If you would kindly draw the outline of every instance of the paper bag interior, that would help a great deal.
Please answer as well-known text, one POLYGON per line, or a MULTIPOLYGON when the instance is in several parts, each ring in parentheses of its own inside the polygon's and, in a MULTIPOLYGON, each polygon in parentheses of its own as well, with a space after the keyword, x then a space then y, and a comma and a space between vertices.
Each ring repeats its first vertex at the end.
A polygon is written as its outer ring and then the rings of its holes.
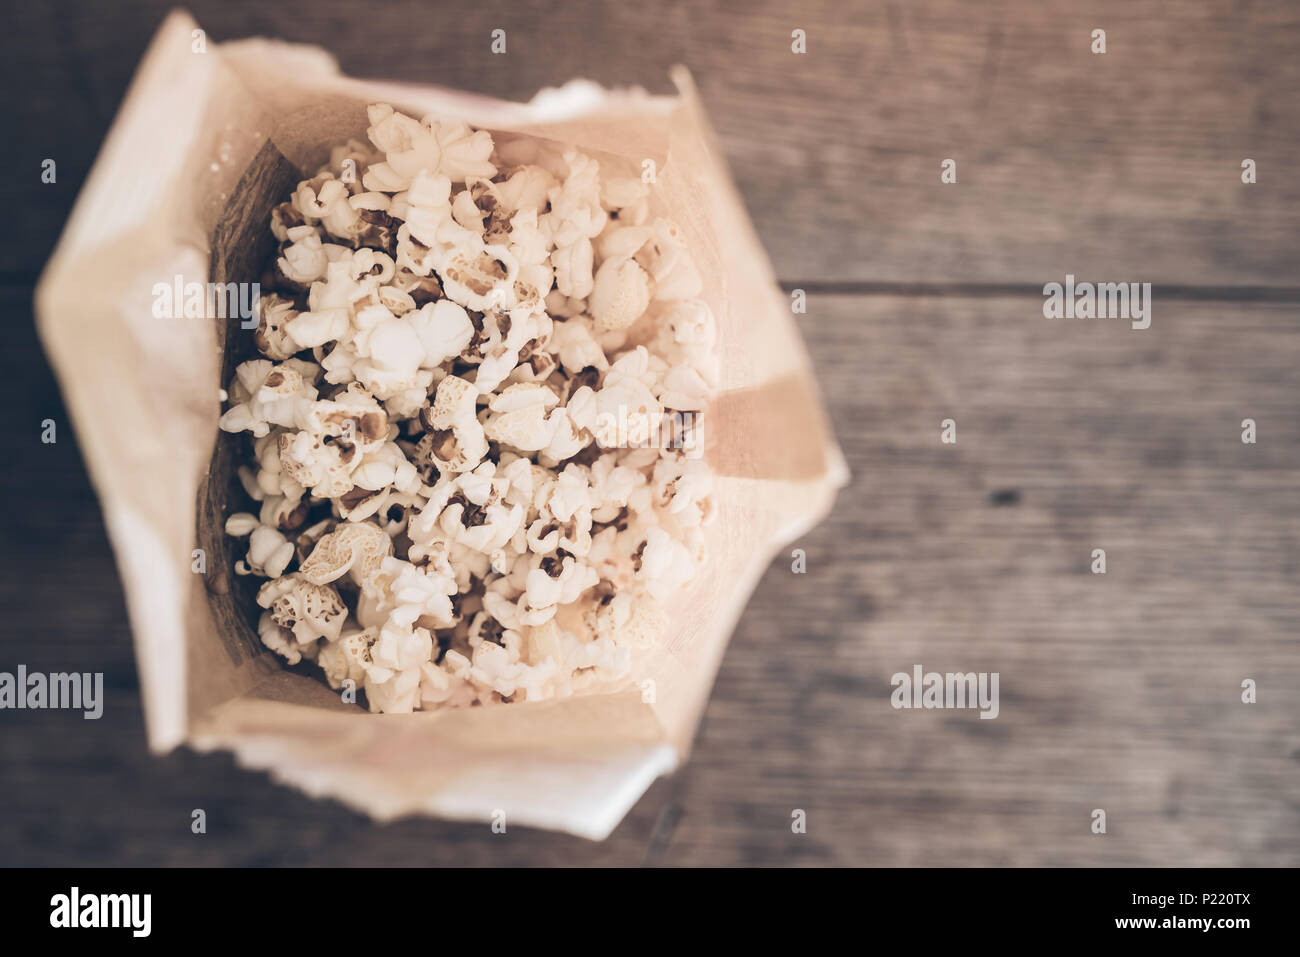
POLYGON ((775 551, 824 517, 845 477, 794 322, 713 141, 688 74, 675 70, 678 97, 651 97, 576 85, 516 105, 444 90, 348 79, 318 50, 253 39, 194 51, 194 21, 173 13, 151 46, 38 291, 41 333, 60 378, 104 512, 128 597, 151 744, 162 751, 184 741, 202 749, 223 748, 314 795, 335 797, 380 819, 413 813, 556 828, 597 839, 606 835, 656 776, 672 770, 686 754, 726 643, 747 598, 775 551), (611 693, 404 715, 373 715, 340 699, 308 665, 288 668, 256 638, 256 579, 233 574, 242 546, 223 534, 225 516, 250 507, 235 472, 245 440, 218 431, 218 391, 255 351, 251 333, 233 320, 159 319, 150 314, 149 289, 182 274, 186 281, 257 282, 273 250, 269 211, 327 160, 330 146, 365 136, 367 104, 384 101, 413 115, 454 116, 502 136, 537 136, 631 163, 655 162, 659 214, 677 221, 705 280, 704 295, 718 319, 723 370, 719 397, 704 422, 706 455, 718 476, 707 569, 668 606, 670 624, 634 681, 611 693), (195 548, 205 555, 205 571, 193 572, 195 548))

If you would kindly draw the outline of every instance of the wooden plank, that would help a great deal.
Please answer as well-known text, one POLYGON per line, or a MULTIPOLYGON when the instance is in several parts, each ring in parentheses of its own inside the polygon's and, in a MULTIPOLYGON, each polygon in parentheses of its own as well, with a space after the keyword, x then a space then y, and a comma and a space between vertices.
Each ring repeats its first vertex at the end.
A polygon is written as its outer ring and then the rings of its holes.
POLYGON ((1295 762, 1300 720, 1293 693, 1300 676, 1300 493, 1300 424, 1295 417, 1300 320, 1283 306, 1158 302, 1148 331, 1102 320, 1047 321, 1038 298, 814 299, 805 328, 854 477, 831 519, 806 539, 807 574, 792 574, 788 559, 774 564, 759 587, 726 657, 694 764, 678 799, 687 810, 665 858, 673 864, 1090 865, 1294 865, 1300 858, 1295 762), (1001 714, 987 721, 970 712, 893 710, 889 677, 917 664, 928 670, 1000 672, 1001 714), (1240 420, 1257 420, 1259 444, 1242 445, 1240 420), (1259 704, 1240 703, 1244 678, 1259 682, 1259 704), (1107 810, 1108 834, 1090 834, 1090 812, 1107 810), (790 833, 794 808, 808 812, 808 835, 790 833), (1089 572, 1093 548, 1107 550, 1107 574, 1089 572), (957 420, 957 444, 939 441, 944 418, 957 420))
POLYGON ((66 432, 53 447, 34 441, 39 420, 62 412, 24 317, 26 297, 0 295, 17 366, 32 371, 3 425, 13 467, 5 472, 7 499, 24 503, 5 530, 3 659, 47 670, 103 670, 111 692, 101 721, 54 713, 10 712, 0 738, 6 785, 0 792, 0 860, 7 864, 666 864, 1295 865, 1300 862, 1296 777, 1300 538, 1300 424, 1295 417, 1300 319, 1284 305, 1157 301, 1150 330, 1100 320, 1046 321, 1038 298, 813 297, 803 325, 853 477, 832 518, 797 545, 807 550, 807 574, 795 575, 783 557, 765 575, 730 646, 691 762, 676 778, 658 783, 605 844, 539 832, 412 820, 374 828, 352 813, 235 769, 227 756, 146 754, 129 633, 100 519, 66 432), (919 663, 928 670, 998 671, 1002 713, 992 721, 969 712, 897 711, 889 707, 890 675, 919 663), (1258 680, 1259 704, 1239 703, 1241 679, 1258 680), (1107 810, 1109 834, 1088 833, 1092 808, 1107 810), (210 833, 191 835, 189 813, 206 809, 210 833), (1107 549, 1107 575, 1088 572, 1094 547, 1107 549), (957 445, 939 442, 941 419, 957 420, 957 445), (1258 421, 1258 444, 1240 443, 1243 417, 1258 421), (808 834, 791 834, 792 809, 808 812, 808 834))
MULTIPOLYGON (((521 5, 489 0, 450 10, 412 2, 367 7, 364 31, 355 29, 356 3, 322 0, 303 9, 196 1, 190 8, 216 41, 261 33, 326 46, 353 74, 438 83, 518 99, 577 75, 664 91, 671 63, 691 66, 778 275, 788 283, 1019 283, 1040 286, 1070 273, 1096 281, 1136 280, 1170 284, 1292 285, 1300 244, 1300 179, 1290 174, 1300 116, 1300 7, 1282 0, 1242 4, 1229 0, 1175 5, 1136 0, 959 3, 952 0, 875 4, 807 3, 794 14, 782 3, 607 4, 590 1, 521 5), (507 30, 507 54, 487 53, 493 29, 507 30), (1258 162, 1258 184, 1240 183, 1242 158, 1258 162), (940 184, 940 163, 957 160, 957 184, 940 184), (1089 50, 1093 28, 1107 30, 1107 54, 1089 50), (807 31, 808 54, 790 52, 793 29, 807 31)), ((10 107, 23 136, 19 169, 8 183, 18 224, 0 237, 4 269, 30 275, 43 263, 151 32, 171 4, 159 1, 109 7, 85 5, 74 18, 40 4, 14 10, 7 64, 23 81, 23 97, 10 107), (40 184, 40 162, 46 157, 59 161, 58 184, 40 184)))

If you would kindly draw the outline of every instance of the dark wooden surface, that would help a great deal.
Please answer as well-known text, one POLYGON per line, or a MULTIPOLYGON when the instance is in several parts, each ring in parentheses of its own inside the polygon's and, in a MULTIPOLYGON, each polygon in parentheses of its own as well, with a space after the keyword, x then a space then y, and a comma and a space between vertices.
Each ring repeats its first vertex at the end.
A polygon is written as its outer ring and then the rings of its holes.
POLYGON ((663 89, 671 62, 691 66, 783 285, 813 291, 803 326, 853 478, 832 518, 805 539, 807 575, 778 560, 763 578, 729 648, 689 766, 655 786, 604 844, 540 832, 410 820, 381 826, 238 769, 223 755, 147 755, 125 608, 95 501, 31 324, 31 288, 165 5, 26 7, 11 10, 0 62, 22 91, 5 102, 16 138, 2 185, 11 226, 0 234, 0 302, 6 333, 2 669, 105 671, 109 695, 101 721, 65 713, 0 712, 0 864, 1047 864, 1294 865, 1300 861, 1300 544, 1300 294, 1297 290, 1300 9, 1289 3, 957 3, 669 4, 382 4, 352 22, 353 3, 192 5, 215 40, 260 33, 327 45, 350 73, 447 84, 518 98, 575 74, 663 89), (1042 319, 1040 287, 1064 277, 1155 282, 1153 328, 1042 319), (1001 716, 891 710, 889 675, 913 666, 1001 673, 1001 716), (490 30, 507 29, 509 54, 485 56, 490 30), (1091 809, 1107 809, 1109 834, 1088 833, 1091 809), (1107 29, 1108 54, 1088 53, 1088 32, 1107 29), (939 163, 958 159, 958 185, 939 184, 939 163), (42 158, 58 160, 58 184, 39 184, 42 158), (1259 162, 1259 184, 1239 183, 1243 157, 1259 162), (1259 681, 1259 704, 1240 704, 1240 681, 1259 681), (793 28, 808 30, 808 55, 788 52, 793 28), (1089 574, 1089 553, 1106 548, 1108 575, 1089 574), (958 421, 957 445, 939 443, 941 419, 958 421), (1258 444, 1240 443, 1241 419, 1259 422, 1258 444), (39 443, 43 418, 59 421, 59 442, 39 443), (207 810, 208 834, 190 834, 190 811, 207 810), (791 809, 808 811, 808 834, 791 834, 791 809))

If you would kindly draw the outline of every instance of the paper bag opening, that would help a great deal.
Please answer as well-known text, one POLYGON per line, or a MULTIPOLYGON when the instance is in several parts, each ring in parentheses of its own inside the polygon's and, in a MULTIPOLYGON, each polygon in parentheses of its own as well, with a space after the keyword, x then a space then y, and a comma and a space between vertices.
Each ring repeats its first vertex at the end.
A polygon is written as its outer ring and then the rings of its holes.
POLYGON ((445 90, 348 79, 319 51, 262 40, 241 41, 193 52, 194 21, 173 13, 150 48, 38 290, 39 321, 101 501, 127 593, 151 744, 161 751, 185 741, 201 749, 222 748, 313 795, 334 797, 379 819, 413 813, 556 828, 598 840, 608 834, 654 778, 673 769, 686 754, 730 633, 752 588, 777 548, 821 520, 847 475, 825 419, 801 341, 714 143, 688 74, 675 70, 676 98, 607 91, 581 83, 514 105, 445 90), (708 568, 668 608, 670 624, 634 684, 615 693, 403 715, 373 715, 341 700, 310 667, 288 668, 256 638, 256 580, 232 573, 236 554, 223 529, 226 516, 247 506, 235 469, 243 454, 241 439, 217 431, 218 391, 255 346, 237 322, 152 317, 147 290, 174 277, 223 283, 257 281, 271 252, 270 210, 324 161, 331 146, 365 133, 367 104, 383 101, 415 115, 451 115, 501 136, 534 135, 634 162, 654 158, 662 214, 677 221, 698 264, 719 326, 723 388, 708 419, 707 455, 718 475, 708 568), (195 548, 205 556, 206 572, 194 573, 195 548))

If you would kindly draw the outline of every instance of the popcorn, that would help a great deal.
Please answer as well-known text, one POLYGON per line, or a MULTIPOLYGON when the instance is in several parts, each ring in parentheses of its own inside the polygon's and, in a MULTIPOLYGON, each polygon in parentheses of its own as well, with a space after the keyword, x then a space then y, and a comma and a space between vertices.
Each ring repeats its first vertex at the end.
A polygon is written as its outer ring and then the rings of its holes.
POLYGON ((301 344, 297 343, 287 331, 287 324, 298 315, 293 302, 275 293, 271 293, 259 299, 259 324, 254 336, 255 343, 261 353, 274 360, 282 360, 289 359, 303 348, 301 344))
POLYGON ((385 155, 385 161, 371 166, 362 178, 366 188, 387 192, 396 192, 409 186, 411 177, 423 170, 431 170, 463 183, 468 177, 490 178, 496 174, 496 168, 489 160, 493 147, 491 136, 485 131, 473 131, 464 123, 440 123, 430 119, 420 122, 393 111, 392 106, 376 105, 367 109, 371 125, 367 132, 371 140, 385 155))
POLYGON ((485 432, 475 415, 477 389, 467 381, 454 375, 448 375, 438 384, 433 403, 420 412, 420 420, 428 431, 417 448, 418 454, 432 462, 440 472, 466 472, 477 466, 488 450, 485 432))
POLYGON ((353 635, 349 635, 339 641, 328 643, 320 649, 317 660, 330 686, 336 690, 342 688, 344 680, 350 680, 356 688, 365 680, 365 671, 360 662, 359 658, 352 653, 354 645, 353 635))
POLYGON ((547 413, 558 401, 556 394, 544 385, 520 383, 508 387, 494 397, 489 404, 492 414, 485 420, 484 431, 489 440, 511 446, 521 451, 534 452, 544 449, 550 444, 555 430, 555 423, 547 419, 547 413))
POLYGON ((269 610, 273 622, 291 633, 298 645, 309 645, 322 638, 332 642, 338 640, 348 610, 333 586, 312 584, 298 572, 266 582, 259 591, 257 598, 258 604, 269 610))
POLYGON ((329 263, 329 259, 325 251, 318 233, 314 227, 306 225, 291 228, 287 231, 288 243, 284 248, 283 254, 276 262, 282 275, 295 283, 307 285, 322 277, 329 263))
POLYGON ((578 374, 589 367, 600 372, 605 370, 609 364, 604 351, 592 333, 592 327, 589 319, 584 316, 578 316, 553 325, 552 345, 564 370, 571 374, 578 374))
POLYGON ((590 310, 597 329, 604 331, 620 331, 626 329, 644 314, 650 302, 652 291, 652 279, 634 259, 615 257, 605 260, 596 273, 590 303, 590 310))
POLYGON ((248 513, 234 513, 227 518, 225 525, 226 534, 232 537, 240 538, 250 535, 260 524, 258 517, 248 513))
POLYGON ((283 531, 293 531, 299 528, 305 520, 309 510, 307 504, 302 502, 300 494, 293 496, 281 494, 275 494, 264 497, 258 518, 259 523, 283 531))
POLYGON ((317 392, 313 385, 316 367, 311 364, 292 359, 278 365, 263 359, 241 363, 236 369, 236 376, 229 391, 231 406, 219 421, 220 428, 229 432, 249 431, 258 437, 268 435, 271 425, 292 426, 305 406, 316 400, 317 392))
POLYGON ((606 225, 608 217, 600 203, 599 166, 596 161, 571 149, 564 152, 564 162, 569 171, 562 185, 552 188, 548 194, 551 210, 547 215, 550 221, 556 247, 563 248, 583 238, 591 239, 599 235, 606 225))
POLYGON ((321 585, 333 582, 350 572, 353 581, 359 585, 370 575, 379 570, 383 560, 391 554, 392 542, 376 525, 362 522, 344 524, 321 538, 299 569, 302 577, 313 584, 321 585))
POLYGON ((407 623, 417 623, 427 628, 452 628, 457 621, 451 597, 457 593, 458 587, 446 561, 420 567, 390 556, 381 563, 381 573, 384 577, 384 587, 369 613, 382 620, 393 619, 407 623))
MULTIPOLYGON (((600 191, 602 205, 613 210, 621 210, 636 206, 646 200, 649 194, 648 184, 644 183, 639 176, 602 176, 600 191)), ((624 221, 624 217, 620 215, 620 221, 624 221)))
POLYGON ((605 375, 603 387, 595 395, 595 420, 590 426, 599 445, 605 448, 641 445, 651 440, 657 434, 662 409, 651 388, 643 381, 648 370, 646 350, 641 346, 616 360, 605 375))
POLYGON ((294 557, 293 545, 276 529, 260 524, 251 532, 247 560, 236 563, 235 570, 238 574, 245 575, 252 574, 277 579, 285 570, 294 557))
POLYGON ((230 514, 225 531, 248 544, 236 573, 260 576, 258 636, 288 662, 315 661, 331 688, 361 687, 371 712, 391 712, 563 697, 628 681, 667 623, 662 605, 695 576, 705 558, 702 529, 715 517, 708 463, 657 442, 665 413, 705 414, 717 383, 716 321, 699 296, 703 281, 676 225, 656 215, 655 193, 635 168, 517 135, 495 144, 492 134, 455 121, 418 120, 377 104, 368 109, 370 145, 352 141, 332 149, 329 163, 270 212, 270 228, 278 243, 253 340, 261 356, 236 366, 220 428, 250 435, 251 454, 237 474, 256 508, 230 514))
POLYGON ((475 334, 475 329, 465 308, 449 298, 423 305, 410 319, 410 323, 419 341, 422 352, 422 366, 431 368, 437 367, 461 354, 469 345, 475 334))
POLYGON ((594 287, 593 258, 593 249, 589 239, 583 237, 563 249, 557 249, 554 255, 555 281, 556 290, 564 296, 576 299, 584 299, 591 295, 594 287))
POLYGON ((325 171, 312 180, 300 184, 294 196, 294 205, 308 220, 317 219, 332 236, 347 238, 355 234, 361 227, 360 215, 350 201, 351 195, 347 185, 333 177, 331 173, 325 171))
POLYGON ((535 565, 528 574, 525 594, 530 608, 540 609, 559 604, 571 604, 587 589, 596 585, 599 579, 594 570, 568 555, 561 559, 553 555, 535 560, 535 565))
POLYGON ((349 333, 350 306, 356 287, 351 275, 351 263, 345 258, 326 263, 324 270, 324 281, 313 281, 310 288, 307 310, 287 323, 286 330, 294 341, 309 349, 342 338, 349 333))
POLYGON ((645 546, 638 555, 634 555, 633 564, 639 581, 644 583, 649 594, 655 599, 664 600, 674 591, 689 580, 694 571, 689 550, 658 527, 649 527, 646 532, 645 546))

